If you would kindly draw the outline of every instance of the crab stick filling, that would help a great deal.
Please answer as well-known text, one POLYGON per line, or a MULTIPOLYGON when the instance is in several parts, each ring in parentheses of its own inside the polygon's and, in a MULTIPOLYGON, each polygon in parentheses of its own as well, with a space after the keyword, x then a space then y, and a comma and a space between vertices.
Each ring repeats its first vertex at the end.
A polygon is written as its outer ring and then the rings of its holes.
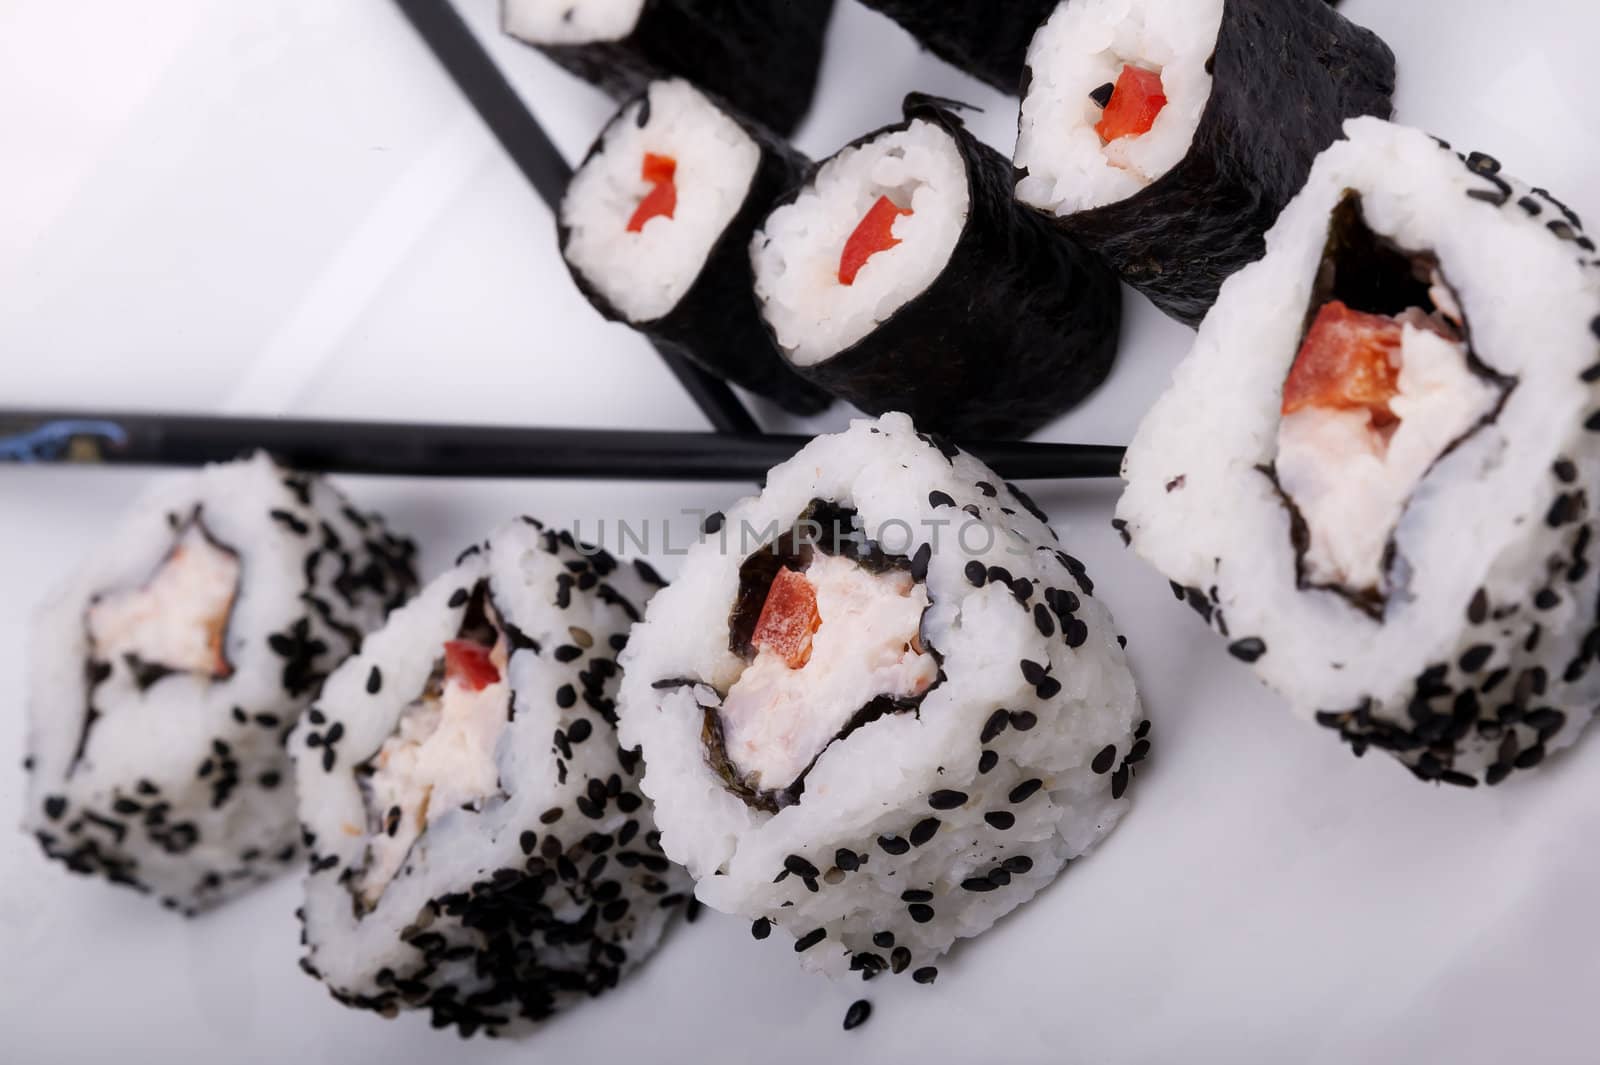
POLYGON ((471 640, 454 640, 444 644, 442 669, 420 699, 404 711, 395 730, 368 765, 371 773, 364 783, 372 830, 366 864, 358 888, 359 898, 370 910, 400 871, 417 842, 437 814, 462 807, 475 808, 501 788, 494 750, 508 719, 510 689, 506 677, 508 650, 503 635, 498 635, 492 648, 471 640))
POLYGON ((642 231, 646 223, 658 217, 673 218, 677 205, 677 190, 675 182, 677 163, 673 157, 645 152, 641 167, 641 179, 650 186, 627 223, 626 231, 636 233, 642 231))
POLYGON ((234 672, 225 655, 224 639, 240 583, 241 565, 236 553, 211 539, 196 516, 181 528, 174 547, 142 587, 105 594, 90 606, 86 617, 94 659, 104 662, 130 661, 221 680, 234 672))
POLYGON ((1123 66, 1116 82, 1101 87, 1090 95, 1104 111, 1094 129, 1106 145, 1121 138, 1141 136, 1150 131, 1168 101, 1159 72, 1128 64, 1123 66))
POLYGON ((730 689, 719 710, 726 754, 740 774, 765 789, 777 790, 792 786, 862 709, 879 698, 910 699, 925 693, 937 680, 938 664, 922 647, 919 637, 922 615, 930 604, 925 588, 902 571, 875 573, 848 559, 819 553, 802 574, 785 568, 771 584, 752 641, 758 653, 730 689))
POLYGON ((838 272, 839 283, 846 286, 853 285, 860 270, 872 256, 895 247, 902 242, 892 234, 896 218, 913 214, 913 209, 900 207, 886 195, 880 195, 848 238, 842 252, 838 272))
POLYGON ((1428 470, 1448 448, 1493 412, 1502 393, 1470 367, 1461 316, 1446 287, 1435 277, 1429 296, 1439 310, 1431 314, 1417 307, 1395 316, 1362 313, 1334 299, 1318 309, 1284 385, 1276 467, 1279 485, 1297 507, 1309 534, 1303 570, 1312 583, 1383 594, 1387 547, 1407 505, 1428 470))

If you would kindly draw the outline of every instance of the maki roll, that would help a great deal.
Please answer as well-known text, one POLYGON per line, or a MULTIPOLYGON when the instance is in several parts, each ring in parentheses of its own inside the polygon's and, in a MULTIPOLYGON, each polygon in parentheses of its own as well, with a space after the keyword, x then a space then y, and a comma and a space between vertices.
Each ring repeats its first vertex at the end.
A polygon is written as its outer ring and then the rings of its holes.
POLYGON ((1035 31, 1055 9, 1059 0, 1018 0, 1000 5, 961 0, 862 0, 867 6, 889 16, 934 55, 1002 92, 1016 96, 1022 79, 1026 52, 1035 31))
POLYGON ((684 80, 655 81, 610 122, 574 175, 559 209, 562 254, 578 287, 603 316, 634 327, 658 343, 678 349, 714 373, 777 402, 796 414, 816 413, 828 405, 830 397, 789 370, 761 323, 751 292, 753 283, 748 247, 754 231, 781 194, 800 182, 810 163, 788 145, 717 105, 684 80))
POLYGON ((833 0, 615 0, 500 0, 503 31, 535 47, 565 69, 623 101, 640 93, 651 80, 678 75, 731 102, 737 109, 783 136, 792 133, 810 108, 833 0))
POLYGON ((765 491, 706 523, 710 533, 686 555, 680 580, 655 598, 623 657, 622 730, 625 745, 641 745, 647 766, 641 787, 654 801, 667 855, 686 865, 705 904, 750 920, 757 939, 782 928, 807 967, 835 973, 911 972, 920 983, 935 978, 934 963, 960 938, 977 935, 1037 892, 1112 829, 1129 805, 1128 788, 1150 742, 1120 641, 1082 563, 1064 551, 1030 500, 975 459, 893 414, 817 440, 770 473, 765 491))
POLYGON ((1358 755, 1370 747, 1391 752, 1424 781, 1495 784, 1574 740, 1600 701, 1600 629, 1596 625, 1595 513, 1587 491, 1600 473, 1600 274, 1577 217, 1550 194, 1515 182, 1487 155, 1460 156, 1421 132, 1360 118, 1315 164, 1309 182, 1267 237, 1267 256, 1230 280, 1169 389, 1142 424, 1127 457, 1118 521, 1128 539, 1297 712, 1340 735, 1358 755))
POLYGON ((826 161, 770 214, 751 246, 756 293, 764 320, 790 364, 804 377, 871 414, 905 411, 925 430, 955 435, 1018 436, 1031 432, 1083 399, 1110 371, 1120 327, 1120 289, 1113 274, 1095 258, 1014 202, 1008 164, 1000 154, 977 140, 944 102, 915 94, 904 101, 905 121, 862 137, 826 161))
POLYGON ((393 1016, 402 1009, 428 1010, 433 1026, 497 1035, 543 1020, 565 1004, 606 991, 653 950, 688 889, 687 879, 661 855, 649 805, 637 794, 638 755, 618 746, 615 726, 616 657, 655 577, 524 518, 475 546, 368 640, 362 652, 335 673, 291 740, 306 845, 311 853, 302 918, 305 968, 345 1004, 393 1016))
POLYGON ((169 908, 191 916, 279 873, 298 858, 295 807, 284 740, 326 674, 360 646, 364 635, 415 588, 412 544, 389 533, 378 517, 357 511, 322 479, 285 471, 260 455, 164 483, 118 525, 104 551, 88 561, 41 610, 36 618, 28 708, 28 796, 24 822, 48 855, 80 874, 99 876, 156 897, 169 908))
POLYGON ((1376 35, 1349 22, 1319 0, 1066 0, 1036 34, 1028 52, 1029 80, 1024 96, 1015 155, 1016 195, 1106 258, 1126 280, 1172 317, 1194 326, 1205 316, 1225 278, 1262 255, 1264 233, 1303 184, 1316 154, 1337 139, 1344 119, 1362 114, 1388 118, 1395 81, 1394 56, 1376 35))

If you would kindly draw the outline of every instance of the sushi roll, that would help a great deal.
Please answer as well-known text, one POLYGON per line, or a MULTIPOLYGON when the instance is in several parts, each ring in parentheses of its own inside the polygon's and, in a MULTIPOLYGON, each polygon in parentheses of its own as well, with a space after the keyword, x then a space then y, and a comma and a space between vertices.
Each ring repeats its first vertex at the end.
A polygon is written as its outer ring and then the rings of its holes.
POLYGON ((661 855, 650 807, 637 792, 638 754, 619 746, 615 729, 616 657, 656 578, 647 566, 630 567, 525 517, 475 546, 368 640, 362 652, 335 673, 291 740, 309 868, 303 909, 304 968, 344 1004, 392 1016, 405 1009, 428 1011, 434 1026, 497 1035, 527 1027, 573 1001, 607 991, 654 949, 671 917, 688 899, 688 880, 661 855))
POLYGON ((1055 9, 1059 0, 1018 0, 1000 5, 960 0, 862 0, 868 6, 894 20, 928 50, 951 65, 983 81, 1003 93, 1017 96, 1022 79, 1026 52, 1035 31, 1055 9))
POLYGON ((1125 279, 1174 319, 1198 325, 1227 277, 1263 254, 1263 234, 1303 184, 1316 155, 1338 138, 1343 120, 1360 114, 1388 118, 1395 84, 1394 56, 1379 37, 1349 22, 1319 0, 1066 0, 1039 30, 1028 51, 1029 80, 1023 99, 1015 157, 1016 195, 1108 260, 1125 279))
POLYGON ((959 436, 1025 436, 1080 401, 1103 380, 1113 362, 1121 318, 1120 289, 1113 274, 1098 260, 1014 202, 1007 160, 972 135, 945 102, 913 93, 904 103, 904 121, 867 135, 838 152, 774 209, 751 244, 756 293, 764 321, 790 364, 804 377, 872 415, 901 410, 925 430, 959 436))
POLYGON ((679 76, 730 102, 748 116, 783 136, 793 132, 810 108, 834 0, 617 0, 500 0, 503 31, 535 47, 565 69, 623 101, 638 95, 651 80, 679 76))
POLYGON ((621 725, 625 746, 639 745, 647 762, 642 788, 655 803, 665 851, 696 877, 698 898, 714 908, 748 919, 758 940, 781 928, 806 967, 835 973, 911 972, 918 982, 933 981, 936 961, 960 938, 977 935, 1032 896, 1112 829, 1127 808, 1135 768, 1149 750, 1148 730, 1119 639, 1082 563, 1064 551, 1028 496, 943 439, 918 433, 904 414, 892 414, 816 440, 769 475, 764 492, 707 521, 707 537, 687 552, 679 581, 655 598, 623 657, 621 725))
POLYGON ((412 544, 389 533, 378 517, 358 511, 323 480, 287 471, 260 455, 165 482, 116 527, 105 550, 87 562, 38 613, 30 656, 26 825, 48 855, 77 873, 98 876, 152 895, 169 908, 192 916, 282 872, 298 859, 295 802, 284 740, 322 681, 415 587, 412 544))
POLYGON ((1587 493, 1600 471, 1600 272, 1577 217, 1549 193, 1512 180, 1485 154, 1459 155, 1422 133, 1364 117, 1316 162, 1306 188, 1267 236, 1267 256, 1231 279, 1168 390, 1141 425, 1127 457, 1117 522, 1127 538, 1297 712, 1337 734, 1359 755, 1370 748, 1392 752, 1420 779, 1464 786, 1497 783, 1574 741, 1600 702, 1600 629, 1596 626, 1595 511, 1587 493))
POLYGON ((609 123, 575 173, 559 208, 559 236, 562 253, 577 286, 603 316, 630 325, 659 343, 681 351, 713 373, 776 401, 795 414, 814 414, 827 406, 831 397, 795 374, 777 352, 756 310, 748 246, 757 227, 780 196, 801 181, 810 163, 786 144, 715 103, 683 79, 655 81, 609 123))

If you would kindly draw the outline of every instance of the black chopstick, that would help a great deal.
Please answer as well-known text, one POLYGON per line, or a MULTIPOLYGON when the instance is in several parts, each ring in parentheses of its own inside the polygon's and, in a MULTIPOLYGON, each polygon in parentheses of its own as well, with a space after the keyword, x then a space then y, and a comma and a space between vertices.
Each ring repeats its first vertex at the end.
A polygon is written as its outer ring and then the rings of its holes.
MULTIPOLYGON (((808 437, 651 431, 410 424, 382 422, 236 418, 138 413, 0 409, 0 464, 91 464, 189 467, 232 460, 263 449, 291 468, 314 472, 425 477, 595 479, 655 481, 758 481, 808 442, 808 437)), ((1117 477, 1123 452, 1118 446, 973 441, 964 445, 1006 479, 1084 479, 1117 477)))
MULTIPOLYGON (((571 175, 571 168, 449 0, 394 0, 398 7, 551 211, 558 211, 561 196, 571 175)), ((654 345, 664 363, 717 432, 756 435, 761 429, 729 386, 668 346, 654 345)))

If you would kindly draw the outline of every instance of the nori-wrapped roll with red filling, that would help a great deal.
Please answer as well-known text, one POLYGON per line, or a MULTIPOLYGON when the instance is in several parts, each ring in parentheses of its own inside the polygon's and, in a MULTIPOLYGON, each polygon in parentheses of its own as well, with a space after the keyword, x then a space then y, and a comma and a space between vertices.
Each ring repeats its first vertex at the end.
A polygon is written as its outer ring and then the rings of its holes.
POLYGON ((678 350, 714 374, 771 399, 795 414, 813 414, 830 404, 828 395, 790 370, 762 324, 752 293, 753 280, 748 250, 752 236, 779 196, 800 182, 811 163, 783 141, 725 108, 680 78, 655 83, 623 107, 602 132, 567 188, 558 213, 561 252, 579 289, 603 316, 629 325, 659 344, 678 350))
POLYGON ((1008 436, 1030 433, 1083 399, 1104 377, 1113 361, 1120 322, 1120 291, 1114 276, 1101 262, 1013 199, 1008 161, 973 136, 945 102, 914 94, 905 100, 904 121, 865 136, 834 155, 770 214, 752 245, 756 293, 764 319, 788 361, 806 378, 870 413, 905 411, 925 430, 949 434, 1008 436))
POLYGON ((1380 39, 1316 0, 1067 0, 1037 33, 1031 46, 1015 159, 1018 198, 1058 221, 1063 230, 1104 256, 1127 281, 1176 319, 1194 326, 1210 308, 1224 279, 1264 254, 1264 233, 1304 183, 1315 155, 1338 139, 1344 119, 1360 115, 1390 116, 1395 82, 1394 55, 1380 39))

